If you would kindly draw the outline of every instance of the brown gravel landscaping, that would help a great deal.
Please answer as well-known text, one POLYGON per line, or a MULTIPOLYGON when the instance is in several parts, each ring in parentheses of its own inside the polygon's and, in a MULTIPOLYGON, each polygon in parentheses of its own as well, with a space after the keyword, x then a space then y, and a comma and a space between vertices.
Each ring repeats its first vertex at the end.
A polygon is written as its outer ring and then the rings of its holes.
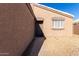
POLYGON ((71 37, 48 37, 44 42, 42 46, 38 55, 41 56, 62 56, 60 55, 65 56, 63 55, 68 56, 72 55, 70 56, 75 55, 79 55, 79 35, 74 35, 71 37))

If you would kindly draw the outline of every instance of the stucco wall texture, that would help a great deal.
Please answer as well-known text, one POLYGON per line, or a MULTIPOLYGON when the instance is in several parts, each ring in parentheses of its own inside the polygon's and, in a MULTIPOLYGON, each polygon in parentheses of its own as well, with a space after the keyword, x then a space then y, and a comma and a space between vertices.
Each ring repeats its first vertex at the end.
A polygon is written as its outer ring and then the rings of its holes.
POLYGON ((79 24, 74 24, 74 34, 78 34, 79 36, 79 24))
POLYGON ((38 6, 34 5, 36 4, 31 4, 35 15, 37 17, 41 17, 43 20, 43 28, 42 29, 45 36, 46 37, 59 36, 72 36, 73 34, 73 30, 72 17, 68 17, 65 15, 61 15, 61 13, 54 12, 52 9, 52 12, 42 7, 38 6), (53 17, 62 17, 66 20, 65 21, 64 29, 59 30, 53 29, 52 20, 53 22, 53 17))
POLYGON ((34 36, 34 25, 35 21, 34 23, 34 18, 29 10, 27 6, 27 4, 17 3, 19 4, 14 3, 16 4, 13 3, 9 4, 5 3, 7 4, 0 4, 0 55, 21 55, 25 49, 25 47, 26 49, 29 43, 30 43, 34 36))

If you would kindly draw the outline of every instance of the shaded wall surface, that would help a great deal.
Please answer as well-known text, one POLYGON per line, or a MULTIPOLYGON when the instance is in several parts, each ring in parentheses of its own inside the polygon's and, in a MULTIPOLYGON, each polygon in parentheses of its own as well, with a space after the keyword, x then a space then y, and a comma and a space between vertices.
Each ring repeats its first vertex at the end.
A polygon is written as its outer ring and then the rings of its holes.
POLYGON ((34 18, 32 14, 27 6, 29 4, 22 4, 18 3, 20 4, 0 4, 0 55, 21 55, 25 49, 26 47, 27 49, 27 47, 32 40, 34 36, 34 18))
POLYGON ((74 24, 74 28, 73 31, 74 29, 74 34, 78 34, 79 36, 79 24, 74 24))

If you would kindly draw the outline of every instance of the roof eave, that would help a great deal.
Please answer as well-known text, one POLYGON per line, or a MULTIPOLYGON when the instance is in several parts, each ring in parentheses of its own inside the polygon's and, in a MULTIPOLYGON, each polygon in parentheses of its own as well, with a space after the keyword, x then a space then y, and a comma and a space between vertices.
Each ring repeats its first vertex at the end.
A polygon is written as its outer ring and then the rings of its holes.
POLYGON ((32 4, 34 5, 47 8, 58 12, 69 16, 73 18, 75 16, 69 13, 58 10, 47 6, 41 4, 35 3, 32 4))

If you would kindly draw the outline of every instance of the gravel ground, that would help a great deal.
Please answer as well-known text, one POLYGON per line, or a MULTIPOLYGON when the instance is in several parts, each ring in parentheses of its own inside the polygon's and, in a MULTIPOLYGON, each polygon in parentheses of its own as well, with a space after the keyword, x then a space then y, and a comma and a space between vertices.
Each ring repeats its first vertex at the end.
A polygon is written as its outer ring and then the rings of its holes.
POLYGON ((74 35, 71 37, 48 37, 44 42, 42 46, 38 55, 39 56, 75 56, 79 55, 79 35, 74 35))

